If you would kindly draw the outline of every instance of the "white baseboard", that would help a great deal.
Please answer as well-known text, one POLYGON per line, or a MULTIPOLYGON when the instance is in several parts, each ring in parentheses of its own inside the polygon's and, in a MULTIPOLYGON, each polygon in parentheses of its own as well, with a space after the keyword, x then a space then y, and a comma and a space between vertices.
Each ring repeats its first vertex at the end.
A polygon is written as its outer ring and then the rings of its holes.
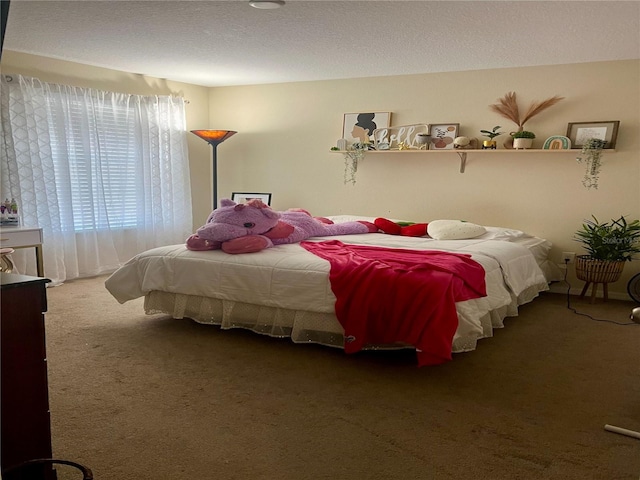
MULTIPOLYGON (((568 287, 566 283, 562 282, 555 282, 550 285, 549 292, 554 293, 558 293, 566 295, 568 287)), ((627 293, 623 292, 616 292, 608 291, 608 299, 618 300, 629 301, 631 300, 627 293)), ((574 287, 572 286, 569 292, 571 296, 572 295, 579 296, 582 290, 582 286, 578 287, 574 287)), ((598 285, 598 289, 596 294, 596 298, 603 298, 603 292, 602 285, 598 285)), ((585 294, 585 297, 590 297, 591 293, 591 285, 588 290, 585 294)))

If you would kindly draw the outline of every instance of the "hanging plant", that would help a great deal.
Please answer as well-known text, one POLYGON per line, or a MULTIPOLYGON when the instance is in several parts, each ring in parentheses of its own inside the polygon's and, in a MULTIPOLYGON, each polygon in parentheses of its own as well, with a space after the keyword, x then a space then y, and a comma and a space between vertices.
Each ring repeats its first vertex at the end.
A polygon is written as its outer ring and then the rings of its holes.
POLYGON ((344 184, 350 183, 355 186, 358 162, 364 158, 365 153, 368 149, 368 145, 359 143, 352 143, 344 153, 345 166, 344 175, 344 184))
POLYGON ((581 183, 588 189, 597 189, 598 187, 599 176, 602 164, 601 161, 604 147, 606 146, 607 141, 595 138, 589 138, 584 143, 581 150, 581 155, 575 159, 580 163, 584 163, 586 167, 585 174, 581 183))

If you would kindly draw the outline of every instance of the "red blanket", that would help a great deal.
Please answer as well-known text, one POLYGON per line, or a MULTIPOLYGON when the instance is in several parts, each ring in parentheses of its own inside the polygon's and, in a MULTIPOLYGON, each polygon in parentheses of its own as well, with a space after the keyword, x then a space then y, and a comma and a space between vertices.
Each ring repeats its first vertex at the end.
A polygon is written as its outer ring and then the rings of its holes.
POLYGON ((346 244, 336 240, 321 242, 301 242, 301 246, 320 257, 329 261, 331 265, 330 276, 331 288, 337 298, 335 308, 337 317, 345 331, 345 351, 352 354, 368 344, 389 344, 400 342, 413 346, 417 349, 419 365, 435 365, 451 360, 452 341, 458 324, 455 302, 486 296, 485 273, 481 265, 471 259, 470 255, 436 251, 424 251, 346 244))

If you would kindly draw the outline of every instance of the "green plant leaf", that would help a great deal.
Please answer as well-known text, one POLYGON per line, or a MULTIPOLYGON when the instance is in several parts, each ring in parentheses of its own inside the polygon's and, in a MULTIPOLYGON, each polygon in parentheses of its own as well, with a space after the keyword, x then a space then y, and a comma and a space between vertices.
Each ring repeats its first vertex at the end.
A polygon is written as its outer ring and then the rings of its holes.
POLYGON ((623 216, 617 219, 612 219, 608 222, 601 222, 594 216, 592 216, 593 220, 585 220, 581 226, 574 234, 574 240, 580 243, 590 256, 596 259, 617 261, 622 260, 627 261, 631 261, 636 254, 640 253, 640 220, 634 220, 630 222, 623 216))

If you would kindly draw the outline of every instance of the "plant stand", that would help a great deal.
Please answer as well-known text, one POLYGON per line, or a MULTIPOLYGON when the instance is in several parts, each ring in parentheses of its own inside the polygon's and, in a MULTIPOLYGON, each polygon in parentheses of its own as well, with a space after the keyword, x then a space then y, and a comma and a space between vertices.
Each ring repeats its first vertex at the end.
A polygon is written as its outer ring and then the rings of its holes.
MULTIPOLYGON (((592 287, 590 298, 590 303, 595 303, 595 300, 598 286, 598 282, 591 282, 587 281, 584 286, 580 295, 580 299, 584 297, 589 286, 591 285, 592 287)), ((604 302, 608 301, 608 283, 603 282, 603 300, 604 302)))
POLYGON ((589 286, 592 285, 592 289, 590 299, 590 303, 594 303, 596 296, 598 283, 603 285, 603 296, 605 303, 608 299, 608 284, 619 280, 626 261, 611 261, 594 259, 587 255, 578 255, 576 258, 576 275, 578 279, 586 282, 580 294, 580 298, 584 297, 589 286))

